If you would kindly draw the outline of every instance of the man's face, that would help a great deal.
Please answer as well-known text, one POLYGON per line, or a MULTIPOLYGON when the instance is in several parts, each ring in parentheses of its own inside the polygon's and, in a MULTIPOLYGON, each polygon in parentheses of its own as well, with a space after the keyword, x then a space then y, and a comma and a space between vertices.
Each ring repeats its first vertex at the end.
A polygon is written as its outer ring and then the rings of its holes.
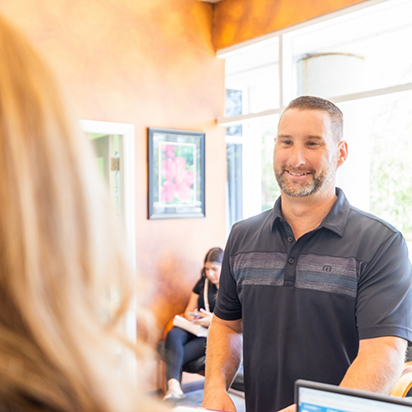
POLYGON ((294 197, 302 197, 311 195, 315 193, 334 188, 337 168, 346 160, 347 154, 346 141, 338 142, 333 133, 333 126, 330 116, 327 112, 319 110, 309 110, 289 109, 283 114, 278 127, 278 134, 275 142, 274 155, 274 172, 280 188, 284 194, 294 197))

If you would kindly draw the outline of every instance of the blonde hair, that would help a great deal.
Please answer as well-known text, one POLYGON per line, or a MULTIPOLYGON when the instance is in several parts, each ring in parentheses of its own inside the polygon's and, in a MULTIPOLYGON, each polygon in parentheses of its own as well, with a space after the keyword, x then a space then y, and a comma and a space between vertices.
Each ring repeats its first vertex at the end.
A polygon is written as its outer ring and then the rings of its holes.
POLYGON ((69 115, 54 77, 24 37, 0 17, 0 324, 0 408, 29 411, 135 411, 160 408, 143 393, 141 377, 135 386, 119 372, 114 354, 115 349, 128 347, 136 353, 140 371, 144 359, 152 355, 147 345, 139 336, 136 345, 129 344, 119 332, 118 323, 128 308, 134 291, 133 278, 121 245, 114 234, 117 230, 109 208, 105 190, 96 170, 90 145, 69 115), (107 307, 107 291, 114 288, 119 296, 118 306, 109 313, 107 307))

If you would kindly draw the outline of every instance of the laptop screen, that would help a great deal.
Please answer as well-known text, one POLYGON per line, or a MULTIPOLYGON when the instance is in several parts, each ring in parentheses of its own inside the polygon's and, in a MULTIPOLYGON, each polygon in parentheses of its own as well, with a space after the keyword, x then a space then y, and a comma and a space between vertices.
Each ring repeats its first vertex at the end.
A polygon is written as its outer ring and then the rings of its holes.
POLYGON ((406 398, 400 398, 388 396, 330 385, 300 380, 295 382, 295 402, 298 406, 297 411, 300 412, 392 412, 404 412, 411 411, 412 401, 406 398))

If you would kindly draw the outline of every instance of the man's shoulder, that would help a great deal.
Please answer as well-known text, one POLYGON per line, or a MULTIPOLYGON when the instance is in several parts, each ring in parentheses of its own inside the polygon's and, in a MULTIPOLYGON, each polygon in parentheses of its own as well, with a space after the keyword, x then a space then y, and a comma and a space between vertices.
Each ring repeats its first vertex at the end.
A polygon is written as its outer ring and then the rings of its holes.
POLYGON ((231 230, 231 234, 238 234, 250 231, 254 231, 263 227, 267 227, 271 228, 274 220, 273 209, 269 209, 259 214, 240 221, 234 224, 231 230))
POLYGON ((238 222, 233 225, 228 241, 229 248, 232 253, 248 250, 255 250, 260 249, 260 247, 268 242, 271 236, 272 228, 274 220, 274 215, 273 210, 268 210, 257 215, 238 222))
POLYGON ((401 232, 395 227, 383 219, 377 216, 363 210, 357 208, 351 205, 349 214, 348 225, 360 233, 365 232, 365 231, 369 233, 374 232, 377 234, 387 235, 390 236, 396 234, 401 234, 401 232))
POLYGON ((406 244, 405 240, 401 232, 389 223, 377 216, 351 206, 348 219, 343 238, 346 246, 359 261, 368 262, 372 259, 385 251, 391 250, 391 254, 396 253, 408 260, 406 244))

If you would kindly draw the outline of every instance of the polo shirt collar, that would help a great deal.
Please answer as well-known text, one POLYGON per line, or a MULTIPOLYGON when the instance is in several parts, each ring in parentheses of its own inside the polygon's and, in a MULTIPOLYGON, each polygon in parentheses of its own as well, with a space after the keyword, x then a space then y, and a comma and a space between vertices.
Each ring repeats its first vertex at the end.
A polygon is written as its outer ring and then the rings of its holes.
MULTIPOLYGON (((344 193, 340 188, 336 188, 337 199, 332 208, 326 217, 322 222, 318 228, 324 228, 330 230, 334 232, 341 237, 343 236, 347 223, 349 215, 350 209, 350 205, 344 193)), ((280 221, 284 221, 281 211, 281 196, 279 196, 274 205, 273 212, 273 221, 272 230, 274 229, 276 222, 280 221)))

